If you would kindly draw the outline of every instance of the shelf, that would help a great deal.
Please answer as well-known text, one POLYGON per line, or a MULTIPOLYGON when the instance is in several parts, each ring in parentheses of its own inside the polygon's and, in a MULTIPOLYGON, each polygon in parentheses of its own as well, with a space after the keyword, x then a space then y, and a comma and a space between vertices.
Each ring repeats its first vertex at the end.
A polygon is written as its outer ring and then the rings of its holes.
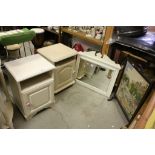
POLYGON ((35 86, 36 88, 37 85, 41 85, 41 84, 49 81, 53 79, 52 78, 50 74, 50 72, 45 72, 47 73, 44 73, 40 75, 33 77, 29 79, 25 80, 21 82, 20 83, 22 92, 23 91, 29 89, 30 89, 30 88, 35 86))
POLYGON ((54 30, 50 30, 46 27, 42 27, 42 29, 44 29, 46 31, 50 32, 54 34, 59 35, 59 32, 57 32, 54 30))
POLYGON ((62 27, 61 32, 63 32, 67 33, 75 37, 88 42, 96 45, 102 46, 103 42, 103 41, 95 39, 96 38, 87 37, 84 32, 75 32, 74 30, 70 30, 67 28, 63 28, 62 27))

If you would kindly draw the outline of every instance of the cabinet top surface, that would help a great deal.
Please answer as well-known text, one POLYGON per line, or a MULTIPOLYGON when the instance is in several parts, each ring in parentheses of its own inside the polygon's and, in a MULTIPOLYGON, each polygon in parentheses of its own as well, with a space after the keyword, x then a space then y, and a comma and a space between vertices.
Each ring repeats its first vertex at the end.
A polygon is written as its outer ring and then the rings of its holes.
POLYGON ((41 48, 37 50, 39 54, 43 55, 46 58, 50 61, 53 62, 57 62, 73 56, 77 55, 77 51, 75 51, 75 50, 60 43, 57 44, 41 48))
POLYGON ((55 66, 53 65, 40 55, 38 54, 34 54, 36 55, 33 55, 22 58, 12 61, 4 63, 4 64, 7 69, 15 79, 18 82, 28 79, 35 76, 51 70, 55 68, 55 66))

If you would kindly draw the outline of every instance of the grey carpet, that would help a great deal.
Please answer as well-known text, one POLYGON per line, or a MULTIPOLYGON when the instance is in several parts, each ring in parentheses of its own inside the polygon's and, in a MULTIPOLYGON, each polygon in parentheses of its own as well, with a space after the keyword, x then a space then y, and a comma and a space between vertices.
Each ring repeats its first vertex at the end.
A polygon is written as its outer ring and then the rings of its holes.
POLYGON ((90 128, 95 129, 104 129, 119 128, 125 125, 127 122, 120 108, 115 100, 109 102, 106 97, 105 97, 78 84, 76 84, 56 95, 56 102, 53 106, 52 108, 46 109, 42 111, 37 114, 30 120, 26 121, 18 110, 19 109, 15 108, 15 113, 13 121, 14 123, 15 128, 30 129, 63 129, 61 128, 68 129, 66 128, 75 129, 86 129, 90 128))

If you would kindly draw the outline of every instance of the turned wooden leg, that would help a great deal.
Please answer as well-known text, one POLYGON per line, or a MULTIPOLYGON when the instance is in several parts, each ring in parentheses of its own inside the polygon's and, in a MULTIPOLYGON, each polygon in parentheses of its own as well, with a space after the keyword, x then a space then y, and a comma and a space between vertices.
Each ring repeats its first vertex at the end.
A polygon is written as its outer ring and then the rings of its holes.
POLYGON ((112 70, 109 70, 107 77, 107 78, 111 79, 112 74, 112 70))

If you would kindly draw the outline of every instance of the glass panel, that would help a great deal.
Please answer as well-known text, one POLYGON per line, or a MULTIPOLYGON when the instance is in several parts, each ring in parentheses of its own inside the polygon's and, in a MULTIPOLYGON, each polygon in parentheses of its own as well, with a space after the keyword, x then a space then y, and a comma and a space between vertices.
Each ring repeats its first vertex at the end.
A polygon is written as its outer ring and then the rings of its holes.
POLYGON ((112 76, 112 72, 108 72, 110 71, 106 69, 101 67, 98 65, 92 63, 82 59, 81 58, 80 62, 77 78, 78 79, 85 83, 86 83, 99 89, 105 92, 106 92, 110 83, 110 77, 112 76))

